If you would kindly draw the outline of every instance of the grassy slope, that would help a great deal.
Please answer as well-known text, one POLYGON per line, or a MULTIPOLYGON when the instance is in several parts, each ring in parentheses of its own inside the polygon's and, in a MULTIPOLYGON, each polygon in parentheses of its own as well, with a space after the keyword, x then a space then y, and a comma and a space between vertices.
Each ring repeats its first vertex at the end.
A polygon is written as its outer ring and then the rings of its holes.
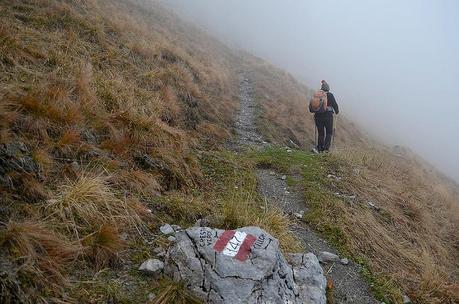
POLYGON ((289 154, 285 149, 266 150, 250 157, 257 163, 271 166, 287 174, 301 175, 305 198, 312 210, 306 217, 306 221, 314 226, 344 254, 361 263, 364 267, 364 273, 371 282, 375 294, 387 303, 401 302, 400 287, 418 303, 455 303, 458 298, 457 279, 454 274, 457 269, 457 235, 458 213, 457 204, 442 192, 434 191, 443 184, 431 184, 434 180, 431 175, 427 182, 418 174, 419 167, 412 163, 416 161, 405 158, 402 162, 380 148, 376 150, 339 150, 330 155, 316 156, 296 150, 289 154), (369 201, 377 205, 377 210, 368 205, 369 201))
POLYGON ((139 0, 25 1, 2 1, 0 5, 0 76, 1 206, 0 261, 7 274, 1 281, 3 302, 9 300, 52 301, 54 297, 70 301, 95 303, 110 300, 125 303, 145 301, 147 292, 160 289, 182 295, 180 289, 166 283, 157 284, 140 276, 135 270, 143 259, 154 256, 147 242, 167 247, 167 240, 151 233, 162 222, 175 222, 190 226, 198 218, 207 217, 212 225, 229 229, 256 223, 279 237, 284 250, 299 250, 300 246, 286 228, 288 219, 276 210, 266 210, 256 192, 253 170, 259 161, 266 161, 287 172, 308 163, 314 170, 300 170, 304 177, 306 199, 315 207, 309 221, 332 240, 336 239, 341 249, 365 261, 376 274, 384 274, 422 303, 441 303, 450 300, 458 258, 456 187, 408 154, 402 159, 380 145, 375 150, 351 123, 342 119, 338 147, 360 147, 351 151, 343 150, 328 161, 296 151, 294 162, 280 150, 244 155, 234 155, 221 148, 230 131, 231 122, 238 104, 238 71, 249 70, 256 84, 257 101, 260 105, 258 124, 266 138, 282 145, 291 140, 301 146, 312 138, 312 121, 304 105, 304 97, 309 91, 289 75, 250 55, 235 53, 161 9, 139 0), (357 195, 361 204, 349 205, 330 194, 336 190, 357 195), (331 187, 323 175, 332 171, 343 176, 343 181, 331 187), (376 202, 384 212, 376 213, 364 208, 366 200, 376 202), (357 177, 351 175, 356 167, 363 173, 357 177))

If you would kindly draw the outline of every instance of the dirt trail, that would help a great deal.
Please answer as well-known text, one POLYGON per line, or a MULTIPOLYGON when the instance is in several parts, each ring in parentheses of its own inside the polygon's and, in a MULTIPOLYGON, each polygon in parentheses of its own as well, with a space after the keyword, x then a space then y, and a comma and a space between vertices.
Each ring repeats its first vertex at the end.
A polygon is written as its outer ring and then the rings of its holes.
POLYGON ((247 75, 242 75, 240 83, 240 92, 239 96, 240 100, 240 108, 235 125, 237 134, 237 141, 235 147, 237 149, 241 148, 244 146, 249 145, 256 148, 259 148, 267 144, 258 133, 256 127, 254 123, 255 119, 255 103, 253 97, 253 86, 247 75))
MULTIPOLYGON (((379 302, 375 300, 366 281, 361 277, 360 266, 350 261, 348 265, 343 265, 340 263, 322 264, 326 276, 333 281, 333 303, 338 304, 378 304, 379 302)), ((257 169, 258 188, 259 192, 266 200, 270 204, 279 208, 294 218, 293 213, 308 213, 307 202, 304 201, 301 188, 287 186, 285 179, 280 173, 267 169, 257 169)), ((240 97, 241 107, 237 118, 236 129, 238 137, 235 145, 237 150, 242 149, 246 146, 256 149, 260 149, 267 145, 260 134, 258 134, 254 121, 255 119, 255 102, 253 98, 253 87, 248 75, 243 75, 241 80, 240 89, 240 97)), ((290 227, 294 232, 304 243, 306 250, 317 254, 321 251, 326 251, 338 254, 338 252, 328 244, 325 240, 321 238, 303 222, 293 220, 294 224, 290 227)))

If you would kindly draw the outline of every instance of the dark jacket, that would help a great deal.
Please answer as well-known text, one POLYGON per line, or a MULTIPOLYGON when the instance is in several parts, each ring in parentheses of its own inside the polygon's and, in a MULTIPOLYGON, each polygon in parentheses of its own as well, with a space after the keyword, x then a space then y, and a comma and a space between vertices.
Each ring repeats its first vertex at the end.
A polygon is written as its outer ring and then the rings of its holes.
MULTIPOLYGON (((335 115, 339 113, 339 108, 337 103, 333 94, 329 92, 327 92, 327 98, 328 106, 332 108, 333 109, 333 113, 332 111, 328 111, 321 113, 315 113, 315 117, 317 118, 321 117, 332 116, 334 111, 335 115)), ((312 112, 311 109, 310 111, 312 112)))

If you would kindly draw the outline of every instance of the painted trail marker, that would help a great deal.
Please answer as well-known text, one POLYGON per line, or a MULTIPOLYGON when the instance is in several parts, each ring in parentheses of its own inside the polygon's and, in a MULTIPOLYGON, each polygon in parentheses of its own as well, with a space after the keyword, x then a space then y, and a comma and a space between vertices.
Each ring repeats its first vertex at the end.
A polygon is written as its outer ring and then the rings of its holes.
POLYGON ((244 232, 232 230, 227 230, 219 237, 214 246, 214 250, 227 256, 233 257, 242 262, 246 260, 250 252, 251 247, 255 242, 257 238, 250 234, 244 232))

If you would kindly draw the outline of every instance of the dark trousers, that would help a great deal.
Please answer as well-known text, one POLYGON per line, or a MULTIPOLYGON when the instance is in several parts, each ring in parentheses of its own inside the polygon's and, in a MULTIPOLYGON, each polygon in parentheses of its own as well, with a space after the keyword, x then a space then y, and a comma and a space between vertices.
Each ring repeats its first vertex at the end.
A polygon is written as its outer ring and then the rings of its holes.
POLYGON ((325 113, 325 115, 316 115, 315 118, 315 122, 318 132, 318 139, 317 150, 320 152, 324 151, 328 151, 330 148, 332 138, 333 134, 333 114, 331 113, 325 113))

